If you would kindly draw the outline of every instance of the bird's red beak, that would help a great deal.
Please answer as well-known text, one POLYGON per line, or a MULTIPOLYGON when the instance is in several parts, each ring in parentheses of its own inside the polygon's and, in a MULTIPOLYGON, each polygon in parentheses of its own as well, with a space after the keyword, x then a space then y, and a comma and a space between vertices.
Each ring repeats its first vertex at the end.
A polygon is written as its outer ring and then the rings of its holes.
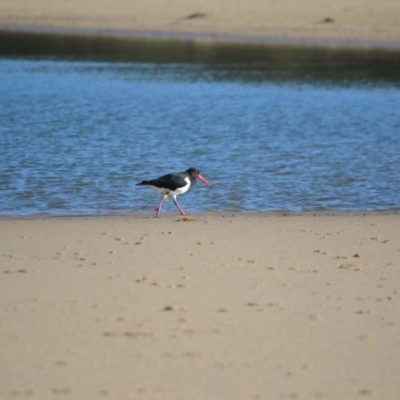
POLYGON ((199 180, 203 182, 206 186, 211 187, 211 185, 203 176, 199 174, 197 177, 199 180))

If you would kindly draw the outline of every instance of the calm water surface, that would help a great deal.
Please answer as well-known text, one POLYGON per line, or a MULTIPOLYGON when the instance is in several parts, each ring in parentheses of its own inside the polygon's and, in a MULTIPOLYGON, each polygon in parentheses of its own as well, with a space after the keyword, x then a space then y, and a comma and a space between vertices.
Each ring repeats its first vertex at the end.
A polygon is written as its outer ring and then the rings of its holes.
MULTIPOLYGON (((266 50, 263 57, 250 60, 242 55, 221 57, 221 51, 201 50, 203 57, 175 57, 175 61, 146 58, 139 60, 124 57, 73 57, 69 54, 11 54, 5 52, 0 60, 0 214, 18 216, 45 212, 55 214, 152 212, 160 199, 149 189, 135 186, 136 182, 196 166, 213 185, 210 190, 200 183, 179 201, 183 208, 194 212, 213 211, 239 211, 252 212, 281 210, 296 211, 330 210, 334 211, 394 210, 400 208, 400 71, 399 55, 362 53, 344 57, 338 53, 304 57, 288 49, 272 57, 266 50)), ((164 211, 178 212, 170 201, 164 211)))

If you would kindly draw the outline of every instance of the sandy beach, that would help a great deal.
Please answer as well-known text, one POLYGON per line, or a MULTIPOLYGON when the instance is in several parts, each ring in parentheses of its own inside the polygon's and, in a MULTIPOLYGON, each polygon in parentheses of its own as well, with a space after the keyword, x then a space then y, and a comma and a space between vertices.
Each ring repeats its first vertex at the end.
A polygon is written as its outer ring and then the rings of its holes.
POLYGON ((278 2, 270 0, 229 1, 223 0, 204 1, 194 0, 187 1, 179 0, 160 1, 156 0, 137 1, 121 0, 54 0, 50 2, 46 0, 25 1, 3 0, 0 4, 0 29, 5 29, 98 34, 151 35, 171 37, 194 37, 215 40, 241 40, 285 43, 387 47, 400 47, 400 2, 396 0, 338 0, 334 2, 326 0, 305 0, 300 3, 292 0, 282 0, 278 2))
POLYGON ((400 399, 399 293, 400 219, 399 214, 341 215, 301 215, 297 214, 237 215, 226 214, 181 216, 167 213, 158 219, 149 216, 7 219, 1 219, 0 242, 1 351, 0 364, 0 398, 145 399, 400 399))

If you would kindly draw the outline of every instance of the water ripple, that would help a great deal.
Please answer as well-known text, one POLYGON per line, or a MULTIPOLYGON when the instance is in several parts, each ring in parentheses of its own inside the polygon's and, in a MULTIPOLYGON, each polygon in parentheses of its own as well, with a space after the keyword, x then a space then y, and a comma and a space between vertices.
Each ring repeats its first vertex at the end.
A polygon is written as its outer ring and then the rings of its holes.
MULTIPOLYGON (((191 166, 197 166, 214 186, 209 190, 200 184, 181 199, 182 206, 192 211, 223 210, 258 211, 287 210, 296 211, 319 210, 386 210, 400 208, 399 188, 400 118, 398 111, 400 92, 395 85, 328 85, 262 80, 257 82, 220 80, 209 76, 195 79, 198 66, 180 64, 178 74, 172 65, 161 67, 156 64, 10 60, 2 59, 0 63, 1 147, 0 170, 0 214, 22 215, 45 212, 57 214, 126 212, 131 211, 152 212, 158 200, 154 192, 135 186, 136 182, 168 172, 183 170, 191 166)), ((165 208, 174 212, 173 205, 165 208)))

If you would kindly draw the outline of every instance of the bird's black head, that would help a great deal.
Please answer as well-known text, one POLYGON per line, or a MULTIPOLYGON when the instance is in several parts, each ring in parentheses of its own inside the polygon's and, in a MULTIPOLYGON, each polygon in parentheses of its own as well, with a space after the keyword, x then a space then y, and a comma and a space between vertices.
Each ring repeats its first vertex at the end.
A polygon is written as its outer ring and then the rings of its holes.
POLYGON ((199 170, 195 168, 190 168, 184 172, 189 175, 193 185, 196 181, 196 178, 203 182, 206 186, 210 187, 212 185, 201 175, 199 170))
POLYGON ((197 178, 200 173, 200 171, 198 169, 194 168, 190 168, 185 171, 188 175, 189 175, 194 178, 197 178))

